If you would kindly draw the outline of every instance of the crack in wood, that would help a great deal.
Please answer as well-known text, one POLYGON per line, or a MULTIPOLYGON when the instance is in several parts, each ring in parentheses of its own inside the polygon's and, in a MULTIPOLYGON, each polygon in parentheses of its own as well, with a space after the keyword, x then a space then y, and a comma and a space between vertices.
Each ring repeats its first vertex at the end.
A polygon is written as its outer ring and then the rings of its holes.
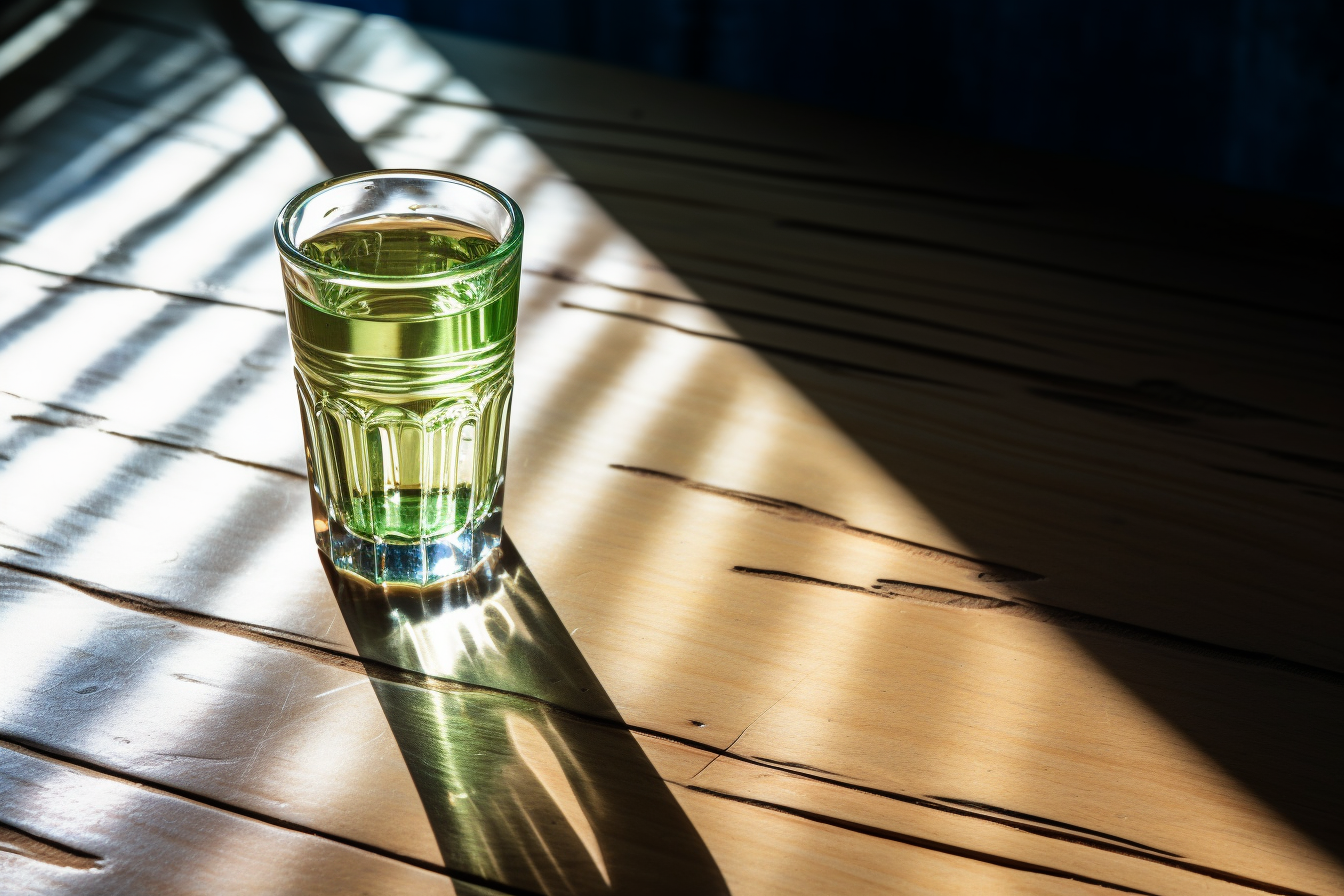
POLYGON ((214 688, 219 688, 220 686, 215 684, 192 676, 184 673, 172 673, 171 677, 187 682, 194 683, 214 688))
MULTIPOLYGON (((1046 576, 1003 564, 982 560, 948 550, 847 524, 843 518, 793 502, 754 493, 720 487, 690 479, 676 474, 621 464, 609 464, 610 468, 638 476, 729 499, 769 514, 793 521, 822 527, 893 547, 905 552, 974 573, 978 580, 996 582, 1026 582, 1043 580, 1046 576)), ((858 586, 827 583, 869 594, 869 589, 858 586)))
MULTIPOLYGON (((732 571, 767 579, 805 584, 812 584, 869 595, 874 594, 870 590, 856 585, 852 585, 779 571, 739 566, 734 566, 732 571)), ((890 597, 882 593, 875 596, 890 597)))
POLYGON ((80 870, 98 870, 104 859, 98 855, 71 847, 0 821, 0 852, 6 852, 44 863, 64 868, 80 870))
POLYGON ((190 626, 229 634, 257 642, 302 652, 315 651, 342 657, 355 664, 367 662, 357 657, 337 651, 334 644, 281 629, 257 625, 178 608, 159 600, 145 596, 112 590, 78 578, 46 570, 35 569, 11 562, 0 561, 0 568, 61 584, 87 596, 118 607, 148 614, 190 626))
POLYGON ((765 716, 809 679, 811 673, 807 673, 798 678, 786 691, 774 700, 742 729, 736 737, 713 758, 691 777, 691 781, 703 773, 722 757, 737 755, 731 753, 733 747, 765 716))
MULTIPOLYGON (((769 288, 709 275, 689 274, 688 278, 705 280, 826 308, 836 308, 858 314, 894 321, 999 343, 1057 356, 1061 353, 1019 340, 915 316, 789 291, 769 288)), ((592 286, 660 301, 696 306, 720 314, 748 317, 765 317, 772 323, 783 323, 807 330, 817 329, 858 338, 870 338, 865 335, 818 325, 813 322, 761 315, 757 312, 710 303, 697 299, 676 296, 652 290, 619 286, 585 277, 575 272, 558 267, 550 269, 525 269, 524 273, 579 285, 592 286)))
MULTIPOLYGON (((1147 233, 1138 235, 1111 228, 1103 229, 1077 224, 1053 224, 1044 219, 994 211, 905 203, 898 200, 893 204, 878 200, 877 207, 902 207, 922 213, 989 224, 994 227, 1010 227, 1018 231, 1064 236, 1095 243, 1129 246, 1162 253, 1196 254, 1221 263, 1246 261, 1248 257, 1258 257, 1262 264, 1298 264, 1316 262, 1329 251, 1325 242, 1313 247, 1296 238, 1289 249, 1283 245, 1267 247, 1263 239, 1236 247, 1224 240, 1210 244, 1173 243, 1169 239, 1151 238, 1147 233)), ((604 193, 628 196, 671 204, 725 211, 739 217, 750 217, 774 223, 777 219, 758 205, 744 205, 692 197, 687 193, 676 194, 596 182, 584 176, 577 176, 574 181, 590 193, 604 193)), ((864 197, 864 207, 874 207, 873 197, 864 197)))
POLYGON ((872 592, 880 596, 905 598, 962 609, 983 610, 1001 610, 1014 608, 1021 605, 1014 600, 969 593, 956 590, 889 579, 878 579, 876 584, 871 586, 872 592))
MULTIPOLYGON (((913 342, 799 321, 759 312, 725 310, 700 302, 687 302, 704 307, 706 311, 750 318, 773 324, 794 327, 880 345, 900 351, 1058 387, 1051 389, 1029 388, 1027 392, 1049 400, 1062 401, 1147 422, 1172 423, 1192 422, 1174 411, 1231 419, 1273 419, 1314 427, 1325 427, 1320 422, 1202 393, 1170 380, 1144 379, 1125 386, 913 342), (1079 395, 1062 390, 1075 389, 1092 394, 1079 395), (1149 408, 1137 407, 1135 403, 1148 404, 1149 408)), ((558 306, 607 315, 669 329, 688 335, 740 344, 761 352, 794 358, 818 365, 852 369, 908 380, 914 379, 963 390, 982 391, 966 385, 890 371, 759 342, 684 327, 644 315, 560 301, 558 306)))
POLYGON ((1039 816, 1033 815, 978 802, 930 795, 928 798, 952 804, 1070 830, 1178 859, 1185 858, 1182 855, 1088 828, 1039 816))
POLYGON ((571 718, 619 730, 644 733, 718 755, 722 751, 702 742, 624 724, 599 716, 568 708, 529 694, 428 674, 346 652, 336 645, 288 631, 224 618, 179 608, 149 597, 111 590, 72 576, 30 568, 0 559, 0 567, 21 574, 58 583, 89 597, 120 608, 165 619, 182 625, 237 637, 269 647, 295 653, 315 662, 382 682, 453 694, 487 694, 523 700, 571 718))
MULTIPOLYGON (((679 276, 693 280, 701 280, 826 308, 836 308, 854 313, 900 322, 1024 349, 1035 352, 1062 357, 1063 353, 1040 345, 1011 337, 916 316, 894 312, 796 291, 758 285, 734 279, 703 273, 679 272, 679 276)), ((715 305, 714 309, 728 314, 737 313, 734 309, 725 308, 715 305)))
POLYGON ((274 316, 284 317, 284 310, 263 308, 259 306, 212 297, 178 292, 81 274, 75 274, 57 271, 5 258, 0 260, 0 267, 9 266, 59 278, 78 284, 153 293, 188 302, 225 306, 253 311, 274 316))
POLYGON ((0 394, 9 396, 13 398, 41 405, 49 409, 91 420, 106 420, 106 417, 61 404, 31 398, 12 392, 0 390, 0 394))
POLYGON ((793 807, 723 792, 695 785, 683 785, 687 790, 780 813, 786 815, 885 840, 903 843, 928 850, 1010 869, 1080 882, 1122 892, 1152 896, 1157 896, 1147 891, 1054 868, 912 835, 793 807))
POLYGON ((0 731, 0 746, 19 754, 65 767, 80 773, 89 774, 151 792, 175 798, 256 822, 310 836, 469 883, 494 889, 511 896, 543 896, 537 892, 485 878, 470 872, 441 865, 371 844, 323 831, 223 801, 206 795, 140 776, 125 770, 108 767, 54 747, 12 733, 0 731))
MULTIPOLYGON (((1166 851, 1143 845, 1132 847, 1125 845, 1124 839, 1098 833, 1104 840, 1060 829, 1068 826, 1049 821, 1049 827, 1027 821, 1024 813, 1009 813, 996 809, 991 813, 928 798, 909 795, 795 769, 775 769, 793 776, 915 806, 974 819, 1010 828, 1017 831, 1155 863, 1281 896, 1312 896, 1301 891, 1186 861, 1166 851)), ((752 757, 729 753, 728 757, 752 764, 763 765, 752 757)))
MULTIPOLYGON (((151 437, 135 435, 97 426, 71 421, 58 421, 31 415, 20 414, 11 416, 10 420, 59 428, 86 429, 149 446, 202 455, 225 462, 282 476, 293 479, 307 480, 307 476, 285 468, 230 456, 202 447, 177 443, 151 437)), ((73 412, 81 415, 85 412, 73 412)))
POLYGON ((1296 487, 1303 493, 1323 497, 1329 497, 1337 500, 1344 499, 1344 490, 1336 487, 1323 485, 1302 480, 1268 474, 1232 467, 1213 464, 1204 464, 1208 468, 1235 476, 1296 487))
MULTIPOLYGON (((483 693, 524 700, 556 714, 587 723, 687 747, 706 754, 711 762, 726 758, 800 778, 945 813, 978 820, 1030 834, 1154 862, 1284 896, 1311 896, 1297 891, 1159 855, 1114 842, 1120 838, 1101 840, 1014 818, 842 780, 806 771, 802 763, 783 763, 735 753, 699 741, 574 710, 531 695, 438 677, 354 656, 291 633, 173 608, 152 599, 110 591, 72 577, 37 571, 0 560, 0 568, 60 583, 88 596, 128 610, 159 616, 190 626, 240 637, 274 648, 296 652, 312 660, 370 678, 406 686, 457 693, 483 693)), ((126 780, 127 775, 53 753, 42 753, 42 747, 0 733, 0 741, 32 749, 46 757, 67 761, 126 780)), ((246 815, 250 812, 183 791, 175 795, 208 803, 224 810, 246 815)), ((377 852, 376 848, 349 841, 348 845, 377 852)), ((143 781, 144 786, 161 789, 165 786, 143 781)), ((316 836, 335 839, 332 835, 314 832, 316 836)), ((294 827, 287 822, 276 821, 281 826, 294 827)), ((419 860, 406 859, 412 865, 419 860)))
POLYGON ((1344 319, 1301 309, 1281 307, 1201 290, 1165 285, 1135 278, 1034 259, 937 240, 867 230, 796 219, 779 219, 774 222, 779 228, 831 235, 840 238, 865 240, 981 259, 1128 287, 1173 295, 1255 311, 1265 314, 1336 325, 1344 324, 1344 319))
MULTIPOLYGON (((30 533, 10 525, 0 519, 0 532, 7 532, 17 536, 29 543, 36 542, 57 550, 61 548, 61 543, 48 538, 30 533)), ((40 557, 45 555, 29 550, 24 550, 20 548, 13 548, 21 552, 40 557)))
POLYGON ((687 335, 740 345, 762 353, 775 355, 830 370, 850 371, 911 382, 930 384, 967 391, 978 391, 950 382, 841 360, 766 344, 731 336, 690 329, 652 318, 627 312, 596 308, 561 300, 559 307, 590 312, 633 321, 667 329, 687 335))
MULTIPOLYGON (((126 434, 101 430, 110 435, 118 436, 144 442, 150 444, 154 444, 169 448, 175 448, 181 450, 196 451, 210 455, 222 460, 235 463, 240 463, 246 465, 254 466, 274 472, 299 478, 304 478, 302 474, 296 474, 290 471, 279 468, 274 468, 263 465, 252 464, 246 461, 241 461, 237 459, 219 455, 204 449, 199 449, 181 445, 140 437, 132 436, 126 434)), ((848 590, 854 590, 861 591, 865 593, 872 593, 869 589, 865 589, 860 586, 852 586, 839 583, 828 582, 824 580, 816 579, 807 579, 807 577, 797 576, 792 580, 806 580, 814 584, 821 584, 843 589, 848 590)), ((856 829, 859 827, 866 827, 861 825, 856 827, 854 823, 846 822, 842 819, 834 819, 824 816, 818 816, 810 820, 818 821, 822 823, 839 823, 843 826, 850 826, 851 829, 856 829)), ((297 637, 278 629, 268 629, 264 627, 256 626, 248 626, 244 623, 231 623, 234 625, 247 627, 250 631, 257 632, 272 632, 281 633, 288 637, 297 637)), ((214 302, 218 304, 232 304, 234 303, 220 302, 216 300, 192 296, 181 295, 170 293, 166 293, 182 298, 200 301, 205 301, 214 302)), ((773 804, 765 803, 757 803, 759 805, 779 811, 792 812, 796 814, 803 810, 792 810, 787 807, 777 806, 773 804)), ((919 586, 908 583, 900 583, 893 580, 880 580, 883 582, 893 585, 905 585, 911 588, 922 588, 927 590, 930 586, 919 586)), ((356 662, 360 664, 363 668, 355 670, 361 672, 366 675, 370 675, 367 662, 355 657, 356 662)), ((769 762, 774 764, 791 765, 801 769, 811 769, 814 767, 806 766, 801 764, 781 763, 771 760, 760 760, 763 762, 769 762)), ((252 310, 263 310, 265 313, 280 314, 284 312, 272 311, 265 309, 259 309, 252 306, 244 305, 237 305, 236 307, 250 308, 252 310)), ((726 794, 722 794, 714 793, 716 795, 726 797, 730 799, 737 799, 743 802, 757 802, 748 800, 744 798, 736 797, 726 794)), ((147 606, 135 606, 128 608, 141 612, 152 612, 147 606)), ((195 625, 200 624, 199 620, 204 619, 211 619, 215 617, 208 617, 203 614, 194 614, 198 617, 198 621, 189 623, 195 625)), ((127 288, 142 289, 142 287, 135 287, 123 284, 118 284, 108 281, 106 285, 119 286, 123 286, 127 288)), ((941 601, 933 601, 942 603, 946 605, 957 605, 952 600, 959 600, 963 598, 957 598, 941 601)), ((1104 882, 1094 881, 1084 878, 1072 878, 1082 880, 1093 883, 1098 883, 1103 886, 1113 886, 1104 882)), ((1007 811, 985 806, 987 810, 999 812, 1007 814, 1015 814, 1007 811)), ((232 635, 238 635, 238 632, 227 628, 222 629, 217 629, 232 635)), ((875 835, 880 836, 884 834, 891 834, 894 832, 884 832, 879 829, 871 829, 877 832, 875 835)), ((48 421, 41 420, 37 418, 33 418, 34 422, 48 423, 50 425, 61 425, 59 424, 52 424, 48 421)), ((1293 893, 1298 891, 1280 890, 1271 890, 1268 892, 1278 892, 1293 893)), ((1118 886, 1117 888, 1131 892, 1142 892, 1144 891, 1132 890, 1118 886)), ((508 692, 501 692, 515 696, 522 697, 526 699, 526 695, 519 695, 508 692)), ((422 683, 414 683, 413 686, 422 687, 427 686, 422 683)), ((500 885, 490 882, 486 882, 491 886, 499 888, 500 885)), ((332 651, 321 648, 318 652, 329 653, 332 651)), ((713 793, 712 791, 704 791, 703 788, 692 788, 690 789, 713 793)), ((820 511, 810 511, 823 516, 830 516, 821 513, 820 511)), ((318 836, 325 836, 318 832, 308 832, 318 836)), ((366 848, 361 845, 351 843, 357 848, 366 848)), ((964 598, 971 598, 977 597, 973 595, 964 595, 964 598)), ((514 890, 507 888, 503 888, 507 892, 514 892, 514 890)), ((842 524, 844 522, 838 518, 831 517, 831 519, 839 520, 842 524)), ((643 729, 637 729, 631 728, 632 731, 643 731, 643 729)), ((1029 601, 1022 606, 1032 606, 1029 601)), ((905 835, 896 834, 895 837, 905 837, 905 835)), ((1014 602, 1006 601, 1000 603, 1011 604, 1014 602)), ((71 275, 61 274, 57 276, 63 276, 67 277, 71 275)), ((224 810, 227 811, 237 811, 230 808, 224 810)), ((865 830, 863 833, 872 833, 872 831, 865 830)), ((826 361, 833 366, 835 362, 826 361)), ((1026 818, 1034 818, 1031 816, 1020 816, 1026 818)), ((25 551, 24 553, 32 554, 34 552, 25 551)), ((879 596, 891 596, 879 593, 879 596)), ((1052 825, 1058 823, 1046 821, 1052 825)), ((160 290, 152 290, 156 292, 164 292, 160 290)), ((952 594, 958 594, 958 592, 948 592, 952 594)), ((159 605, 162 607, 166 609, 166 605, 159 605)), ((816 771, 824 771, 820 769, 813 769, 816 771)), ((904 842, 910 842, 908 837, 904 842)), ((770 571, 756 571, 763 573, 770 571)), ((740 571, 749 571, 744 568, 740 571)), ((946 589, 933 589, 936 590, 942 590, 946 591, 946 589)), ((439 870, 431 867, 430 870, 439 870)), ((87 280, 90 278, 77 278, 87 280)), ((884 373, 884 375, 893 375, 888 373, 884 373)), ((1049 873, 1049 868, 1048 870, 1042 873, 1049 873)), ((709 334, 697 334, 709 336, 709 334)), ((779 353, 782 350, 774 350, 779 353)), ((268 641, 264 643, 272 643, 272 641, 268 641)), ((144 785, 152 787, 155 785, 144 785)), ((395 856, 390 856, 393 858, 399 858, 395 856)), ((281 822, 282 826, 287 826, 281 822)), ((580 306, 570 306, 573 307, 582 307, 580 306)), ((968 806, 973 804, 966 803, 968 806)), ((1063 873, 1056 872, 1058 875, 1063 873)), ((88 282, 97 282, 91 280, 88 282)), ((1060 611, 1064 613, 1069 611, 1060 611)), ((742 758, 736 756, 733 758, 742 758)), ((1016 813, 1018 816, 1022 813, 1016 813)), ((972 816, 976 818, 981 816, 972 816)), ((1082 831, 1087 829, 1078 829, 1082 831)), ((919 846, 924 844, 915 844, 919 846)), ((840 783, 838 782, 829 782, 832 783, 840 783)), ((788 574, 780 574, 787 576, 788 574)), ((398 859, 403 861, 406 859, 398 859)), ((1063 875, 1071 877, 1071 875, 1063 875)), ((598 310, 596 309, 588 309, 591 310, 598 310)), ((903 596, 910 596, 908 595, 900 595, 903 596)), ((1 837, 3 832, 0 832, 1 837)), ((1107 835, 1099 835, 1102 836, 1109 836, 1107 835)), ((1113 839, 1120 839, 1118 838, 1110 838, 1113 839)), ((525 891, 517 891, 520 892, 527 892, 525 891)), ((59 409, 54 406, 51 407, 59 409)), ((62 410, 69 410, 67 409, 60 409, 62 410)), ((326 839, 333 839, 329 837, 326 839)))
POLYGON ((309 73, 320 81, 355 86, 425 104, 490 113, 513 119, 531 119, 575 127, 635 134, 642 136, 660 137, 685 142, 736 149, 827 164, 835 164, 840 160, 816 152, 652 126, 616 121, 586 118, 513 106, 476 103, 448 99, 431 94, 394 90, 383 85, 340 74, 318 71, 309 73))
POLYGON ((235 764, 242 760, 238 757, 214 757, 198 755, 188 753, 152 751, 149 755, 171 762, 181 759, 204 762, 235 764))
MULTIPOLYGON (((1150 848, 1136 849, 1113 842, 1099 840, 1033 824, 1018 822, 966 809, 940 804, 931 800, 868 787, 799 771, 785 773, 852 790, 964 816, 1002 825, 1019 831, 1146 861, 1278 896, 1315 896, 1307 892, 1171 857, 1161 851, 1147 852, 1150 848)), ((762 808, 771 808, 777 805, 690 785, 679 785, 692 790, 704 790, 712 795, 749 803, 761 803, 762 808)), ((802 811, 779 806, 778 810, 791 814, 802 811)), ((836 818, 842 828, 855 823, 836 818)), ((829 816, 822 816, 816 820, 828 823, 829 816)))
POLYGON ((928 585, 882 578, 869 588, 781 571, 734 566, 731 571, 746 575, 793 583, 819 586, 887 598, 897 597, 957 609, 994 612, 1068 629, 1110 636, 1203 657, 1303 676, 1336 685, 1344 685, 1344 672, 1303 663, 1260 652, 1229 647, 1082 612, 1065 609, 1019 597, 997 598, 928 585))
POLYGON ((528 134, 529 138, 537 143, 618 155, 656 160, 804 183, 812 183, 902 195, 910 195, 989 207, 1009 209, 1021 209, 1029 207, 1029 203, 1015 199, 1003 199, 972 195, 956 191, 869 179, 777 168, 646 148, 617 146, 548 135, 528 134))
MULTIPOLYGON (((1034 295, 998 288, 988 288, 961 281, 929 276, 920 276, 904 270, 879 269, 849 264, 845 269, 880 279, 885 285, 895 282, 938 291, 934 296, 839 279, 832 272, 824 276, 796 268, 784 269, 778 260, 769 264, 755 263, 744 257, 728 257, 692 249, 667 247, 659 255, 684 259, 676 268, 682 271, 688 258, 691 263, 707 263, 739 272, 745 270, 784 279, 788 282, 808 282, 826 287, 834 287, 887 299, 914 301, 944 309, 953 309, 978 315, 985 315, 1038 325, 1052 322, 1055 318, 1042 316, 1036 311, 1045 310, 1052 314, 1063 311, 1076 312, 1076 307, 1034 295), (967 302, 949 298, 947 292, 984 297, 992 300, 992 304, 967 302), (1009 310, 1002 306, 1005 299, 1012 303, 1030 306, 1032 311, 1009 310)), ((1111 325, 1117 319, 1113 314, 1100 318, 1111 325)), ((700 272, 689 272, 695 277, 700 272)))
POLYGON ((820 774, 845 778, 853 777, 836 772, 803 763, 771 759, 759 756, 750 757, 759 762, 772 766, 795 770, 801 770, 820 774))

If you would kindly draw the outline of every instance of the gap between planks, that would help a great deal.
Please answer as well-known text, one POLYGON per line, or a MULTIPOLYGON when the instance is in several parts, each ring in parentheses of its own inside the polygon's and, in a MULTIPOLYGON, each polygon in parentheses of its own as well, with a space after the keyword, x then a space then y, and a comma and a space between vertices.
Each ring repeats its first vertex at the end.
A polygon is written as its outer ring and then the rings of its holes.
MULTIPOLYGON (((688 738, 583 713, 528 694, 434 676, 350 654, 327 644, 280 630, 170 607, 151 598, 108 590, 73 577, 35 570, 0 560, 0 568, 60 584, 113 606, 162 618, 188 626, 242 638, 263 645, 293 652, 319 663, 381 681, 447 693, 489 693, 525 701, 574 720, 689 747, 707 754, 710 763, 723 757, 783 774, 966 818, 974 819, 1022 832, 1146 861, 1280 896, 1313 896, 1305 892, 1186 861, 1171 853, 1084 828, 964 800, 916 796, 871 787, 805 771, 805 766, 736 753, 688 738)), ((533 894, 428 863, 363 843, 292 824, 187 791, 163 785, 81 760, 29 741, 0 733, 0 739, 41 755, 224 810, 347 845, 430 870, 500 889, 506 893, 533 894)), ((856 823, 845 822, 839 826, 865 834, 856 823)), ((719 794, 729 799, 752 804, 748 798, 719 794)), ((777 807, 796 814, 805 811, 777 807)), ((891 832, 895 840, 908 836, 891 832)), ((669 785, 689 786, 664 779, 669 785)), ((998 856, 1004 862, 1017 861, 998 856)))
POLYGON ((62 766, 80 773, 93 775, 267 825, 310 836, 469 883, 494 889, 511 896, 544 896, 537 892, 481 877, 470 872, 451 868, 352 839, 251 810, 188 790, 138 776, 126 771, 107 767, 23 737, 0 731, 0 746, 21 755, 62 766))

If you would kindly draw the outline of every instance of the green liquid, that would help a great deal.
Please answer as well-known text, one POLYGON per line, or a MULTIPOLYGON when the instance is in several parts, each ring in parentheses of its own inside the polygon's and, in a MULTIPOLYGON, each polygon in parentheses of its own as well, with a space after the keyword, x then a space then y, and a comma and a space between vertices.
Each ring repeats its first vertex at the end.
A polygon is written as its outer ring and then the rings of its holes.
MULTIPOLYGON (((499 243, 486 232, 462 223, 439 218, 416 216, 380 216, 348 224, 309 239, 299 247, 307 257, 340 270, 362 275, 389 277, 407 277, 448 271, 457 266, 484 257, 496 249, 499 243)), ((451 296, 429 290, 371 297, 365 291, 343 296, 333 311, 351 317, 366 317, 383 320, 404 319, 450 313, 454 309, 451 296)))
POLYGON ((376 581, 430 581, 469 566, 498 541, 517 302, 517 257, 447 283, 426 285, 412 278, 447 271, 489 255, 499 245, 488 233, 454 221, 420 216, 381 217, 351 222, 306 240, 299 248, 308 258, 356 275, 389 278, 372 288, 306 274, 290 263, 285 269, 289 311, 311 479, 316 493, 315 518, 319 544, 341 566, 376 581))

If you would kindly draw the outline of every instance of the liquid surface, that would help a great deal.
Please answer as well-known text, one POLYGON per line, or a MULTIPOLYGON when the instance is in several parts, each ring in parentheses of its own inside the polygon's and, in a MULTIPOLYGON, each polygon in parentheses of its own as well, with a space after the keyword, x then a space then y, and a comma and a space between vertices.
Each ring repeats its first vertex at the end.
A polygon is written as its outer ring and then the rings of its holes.
MULTIPOLYGON (((406 278, 444 272, 489 255, 500 243, 483 229, 452 219, 415 215, 398 216, 382 215, 344 223, 304 241, 298 248, 308 258, 341 270, 364 276, 406 278)), ((452 312, 461 302, 443 301, 451 296, 441 291, 412 288, 404 291, 356 291, 340 296, 330 309, 346 316, 380 320, 392 320, 422 318, 452 312)))
MULTIPOLYGON (((466 570, 498 544, 518 289, 516 255, 458 282, 424 285, 397 282, 347 287, 288 270, 289 312, 310 474, 316 495, 314 522, 318 543, 336 565, 372 581, 428 582, 466 570)), ((354 274, 393 278, 443 272, 489 254, 499 245, 483 231, 443 219, 408 216, 363 219, 319 235, 299 246, 307 257, 354 274)))
POLYGON ((299 248, 307 257, 343 271, 376 276, 403 277, 443 272, 461 264, 476 260, 492 252, 500 244, 488 232, 476 226, 450 219, 432 216, 404 215, 380 215, 343 223, 338 227, 318 234, 303 243, 299 248))

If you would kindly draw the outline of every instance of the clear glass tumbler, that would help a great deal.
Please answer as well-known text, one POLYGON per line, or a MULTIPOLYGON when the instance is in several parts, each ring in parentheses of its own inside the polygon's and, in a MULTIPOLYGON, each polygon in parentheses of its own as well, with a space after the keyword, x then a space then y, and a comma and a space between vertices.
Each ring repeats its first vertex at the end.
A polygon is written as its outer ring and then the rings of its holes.
POLYGON ((421 170, 383 170, 340 177, 312 187, 287 203, 276 224, 303 425, 317 543, 335 566, 374 582, 428 583, 467 573, 499 547, 523 229, 522 213, 509 197, 486 184, 456 175, 421 170))

